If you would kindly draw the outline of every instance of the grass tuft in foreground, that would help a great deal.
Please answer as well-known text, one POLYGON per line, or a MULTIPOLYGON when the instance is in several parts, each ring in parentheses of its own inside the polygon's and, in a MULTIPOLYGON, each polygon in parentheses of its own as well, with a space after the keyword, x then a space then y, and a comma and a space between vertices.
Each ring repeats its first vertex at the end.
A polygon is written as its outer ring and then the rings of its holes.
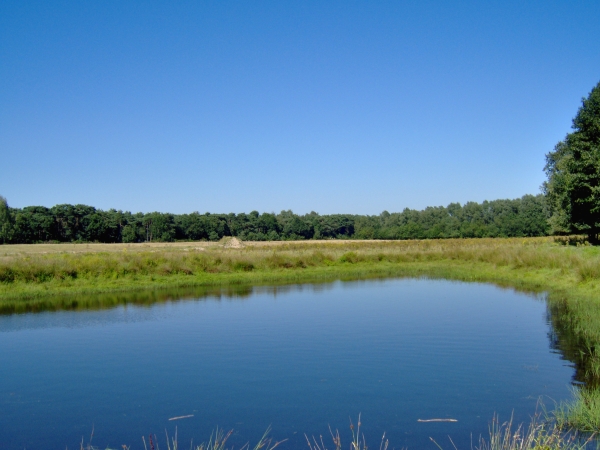
MULTIPOLYGON (((350 450, 367 450, 368 448, 364 435, 361 431, 361 420, 359 415, 356 429, 355 431, 354 424, 351 421, 350 426, 352 437, 350 444, 350 450)), ((310 438, 305 434, 309 450, 328 450, 321 435, 317 439, 314 435, 310 438)), ((330 427, 329 430, 332 440, 334 450, 342 450, 342 441, 338 430, 336 430, 334 434, 330 427)), ((389 443, 384 433, 378 450, 387 450, 389 443)))
POLYGON ((561 429, 576 429, 588 433, 597 433, 600 429, 600 389, 594 388, 581 387, 579 388, 573 388, 573 399, 569 401, 560 403, 552 413, 556 420, 557 427, 561 429))
MULTIPOLYGON (((191 445, 190 450, 227 450, 227 442, 234 430, 226 432, 222 429, 217 428, 211 435, 207 442, 195 446, 191 445)), ((274 442, 269 436, 270 426, 265 432, 256 445, 252 447, 252 450, 273 450, 286 440, 274 442)), ((157 437, 150 435, 147 444, 145 437, 142 438, 145 450, 160 450, 157 437)), ((177 438, 177 433, 175 433, 175 437, 170 439, 168 434, 166 438, 167 446, 167 450, 179 450, 177 438)), ((250 450, 250 444, 247 443, 239 449, 242 450, 250 450)))
POLYGON ((522 424, 515 426, 512 420, 501 424, 495 416, 490 426, 489 435, 489 439, 480 438, 478 447, 477 445, 475 450, 585 450, 593 438, 593 434, 584 440, 574 433, 566 433, 558 424, 541 420, 540 415, 534 415, 530 423, 526 426, 522 424))
MULTIPOLYGON (((593 441, 594 435, 588 435, 586 440, 573 433, 566 433, 558 422, 542 420, 541 414, 535 414, 528 425, 515 425, 512 419, 501 424, 496 415, 490 425, 488 438, 480 437, 478 443, 471 449, 478 450, 586 450, 593 441)), ((322 435, 317 437, 304 435, 307 441, 308 450, 342 450, 344 446, 338 430, 334 431, 329 427, 330 439, 324 439, 322 435)), ((226 432, 222 429, 218 429, 210 435, 208 442, 196 446, 192 445, 190 450, 226 450, 227 442, 233 431, 226 432)), ((366 450, 370 448, 361 430, 361 421, 359 416, 356 429, 351 421, 350 427, 351 431, 351 440, 347 447, 351 450, 366 450)), ((270 429, 267 430, 252 450, 273 450, 286 440, 274 442, 269 436, 270 429)), ((160 450, 156 436, 150 435, 148 441, 143 437, 144 450, 160 450)), ((177 441, 177 433, 171 440, 167 435, 167 450, 180 450, 177 441)), ((388 450, 389 442, 384 433, 379 444, 379 450, 388 450)), ((444 450, 442 446, 431 438, 433 448, 444 450)), ((449 435, 450 447, 454 450, 458 449, 449 435)), ((250 450, 250 445, 246 444, 239 450, 250 450)), ((92 447, 82 448, 82 450, 92 450, 92 447)))

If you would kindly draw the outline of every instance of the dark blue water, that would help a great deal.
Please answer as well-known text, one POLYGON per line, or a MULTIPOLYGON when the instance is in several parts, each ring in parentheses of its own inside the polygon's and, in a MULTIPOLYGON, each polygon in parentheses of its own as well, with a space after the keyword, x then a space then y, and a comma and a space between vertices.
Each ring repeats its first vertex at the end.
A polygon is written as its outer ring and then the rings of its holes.
POLYGON ((0 317, 0 449, 74 449, 94 431, 93 445, 120 449, 122 444, 143 449, 141 436, 156 433, 165 449, 165 429, 173 435, 176 425, 180 444, 205 440, 216 426, 236 429, 230 443, 237 446, 258 439, 270 424, 274 439, 289 439, 281 448, 307 448, 304 435, 328 435, 328 425, 339 429, 345 439, 349 432, 349 418, 362 414, 363 431, 370 446, 378 446, 384 430, 392 448, 436 448, 429 439, 430 435, 445 448, 452 448, 447 435, 461 448, 471 448, 471 435, 485 434, 494 412, 507 420, 513 412, 517 421, 526 421, 535 410, 538 398, 566 399, 574 369, 550 348, 549 327, 544 300, 487 285, 425 280, 386 280, 257 290, 247 298, 207 298, 99 311, 54 312, 0 317), (455 418, 457 423, 419 423, 418 419, 455 418), (194 415, 190 418, 168 421, 175 416, 194 415))

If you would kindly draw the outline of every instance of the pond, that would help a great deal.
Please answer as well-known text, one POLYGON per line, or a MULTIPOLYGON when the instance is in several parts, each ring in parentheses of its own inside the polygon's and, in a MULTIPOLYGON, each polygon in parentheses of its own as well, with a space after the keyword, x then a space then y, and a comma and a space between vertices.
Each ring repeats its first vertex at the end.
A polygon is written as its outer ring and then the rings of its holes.
POLYGON ((545 299, 487 285, 423 279, 397 279, 251 289, 243 293, 214 293, 198 298, 137 305, 121 305, 106 309, 0 315, 0 447, 18 449, 78 448, 82 438, 99 448, 144 448, 141 437, 155 434, 165 449, 165 430, 172 436, 176 429, 180 445, 206 440, 214 428, 235 429, 229 444, 254 443, 270 425, 274 439, 289 439, 279 448, 308 449, 304 434, 329 437, 328 426, 339 429, 347 447, 350 421, 361 415, 363 431, 371 447, 378 446, 384 431, 392 448, 438 448, 428 439, 432 437, 445 448, 452 448, 448 435, 459 448, 471 448, 471 440, 486 432, 494 413, 504 420, 528 421, 540 397, 551 407, 553 400, 568 399, 575 368, 556 349, 545 299), (418 422, 434 418, 453 419, 457 422, 418 422))

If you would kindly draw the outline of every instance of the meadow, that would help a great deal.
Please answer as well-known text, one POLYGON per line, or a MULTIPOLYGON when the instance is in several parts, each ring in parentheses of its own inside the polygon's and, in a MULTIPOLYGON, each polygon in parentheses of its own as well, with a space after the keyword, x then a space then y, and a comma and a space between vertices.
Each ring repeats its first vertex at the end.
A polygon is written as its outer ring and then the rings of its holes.
POLYGON ((0 303, 29 300, 68 294, 88 294, 174 287, 291 282, 323 281, 336 279, 387 276, 424 276, 494 283, 521 289, 565 294, 576 290, 577 294, 592 298, 600 280, 600 249, 582 244, 582 240, 571 238, 545 238, 510 238, 383 241, 334 240, 324 241, 246 242, 226 238, 219 242, 194 242, 127 244, 59 244, 5 245, 0 248, 0 303))

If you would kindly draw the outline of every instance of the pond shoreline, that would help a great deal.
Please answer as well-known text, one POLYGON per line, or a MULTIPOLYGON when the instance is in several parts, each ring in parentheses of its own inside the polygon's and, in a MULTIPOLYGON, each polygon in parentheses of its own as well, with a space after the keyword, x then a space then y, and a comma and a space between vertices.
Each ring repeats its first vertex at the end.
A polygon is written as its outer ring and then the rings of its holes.
POLYGON ((213 244, 203 246, 197 243, 166 245, 151 249, 142 246, 109 251, 94 251, 64 252, 58 245, 55 252, 49 252, 47 244, 42 252, 36 252, 35 246, 10 253, 10 245, 0 249, 0 284, 0 311, 6 314, 40 310, 86 307, 80 298, 92 294, 113 294, 139 292, 158 292, 170 289, 244 287, 267 285, 282 285, 364 279, 404 277, 445 279, 458 281, 487 283, 531 293, 546 293, 550 309, 560 312, 557 334, 568 327, 573 337, 569 348, 561 349, 576 366, 576 379, 586 385, 574 403, 560 407, 560 426, 587 431, 600 429, 600 402, 589 402, 590 395, 596 399, 600 380, 600 249, 588 246, 567 246, 548 238, 460 239, 413 241, 326 241, 262 243, 245 243, 239 249, 213 244))
POLYGON ((0 284, 0 302, 34 299, 57 296, 125 292, 133 290, 244 284, 285 284, 381 277, 428 277, 492 283, 524 290, 574 292, 583 295, 593 295, 596 288, 600 287, 600 255, 595 248, 557 245, 547 238, 465 239, 414 241, 325 241, 258 243, 244 243, 244 248, 225 248, 215 245, 198 247, 199 243, 133 247, 124 247, 111 251, 109 246, 103 244, 99 249, 82 244, 80 250, 66 252, 59 243, 53 253, 49 244, 41 244, 37 253, 35 244, 16 252, 9 246, 0 247, 0 284))

